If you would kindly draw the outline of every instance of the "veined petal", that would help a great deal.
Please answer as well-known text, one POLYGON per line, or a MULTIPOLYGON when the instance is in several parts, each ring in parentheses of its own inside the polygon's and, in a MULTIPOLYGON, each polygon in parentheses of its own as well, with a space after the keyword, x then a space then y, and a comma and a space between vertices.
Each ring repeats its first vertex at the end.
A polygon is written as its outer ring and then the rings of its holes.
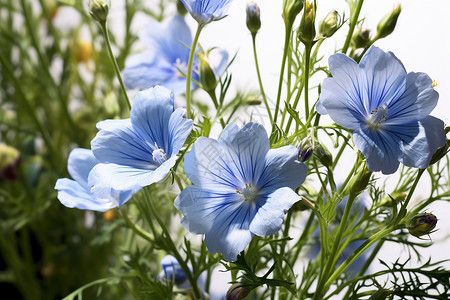
POLYGON ((170 118, 168 126, 169 134, 169 157, 177 155, 180 150, 183 146, 192 129, 193 121, 189 119, 186 119, 183 117, 185 113, 185 109, 181 108, 177 108, 172 114, 170 118))
POLYGON ((399 163, 398 159, 400 154, 399 146, 400 142, 390 131, 377 131, 375 132, 368 128, 357 131, 354 131, 353 138, 356 147, 363 153, 367 160, 367 166, 370 171, 375 172, 380 171, 384 174, 392 174, 398 169, 399 163))
POLYGON ((98 160, 103 163, 111 163, 125 165, 136 168, 145 169, 155 169, 159 164, 153 161, 152 156, 153 149, 152 147, 151 141, 146 141, 142 133, 136 131, 133 127, 129 119, 123 120, 108 120, 98 123, 97 126, 100 130, 92 141, 91 146, 93 153, 98 160))
POLYGON ((117 206, 117 202, 115 202, 110 199, 98 199, 94 198, 92 194, 84 187, 75 181, 66 178, 62 178, 57 180, 55 187, 56 190, 58 190, 58 199, 65 207, 98 211, 103 212, 117 206))
POLYGON ((433 89, 431 78, 424 73, 416 73, 412 72, 407 74, 406 79, 406 88, 399 98, 392 102, 388 106, 389 112, 387 116, 386 124, 393 125, 401 125, 422 119, 430 114, 437 104, 439 96, 438 92, 433 89))
POLYGON ((209 23, 216 20, 219 20, 225 17, 229 6, 232 0, 181 0, 181 1, 192 16, 196 20, 200 23, 205 24, 209 23))
POLYGON ((407 125, 403 125, 397 129, 397 135, 401 140, 400 149, 401 151, 400 162, 407 166, 423 169, 428 167, 432 157, 438 148, 444 146, 445 142, 446 142, 443 121, 434 117, 428 116, 420 121, 407 125))
POLYGON ((275 190, 275 191, 258 199, 256 213, 250 224, 249 230, 256 235, 263 236, 273 235, 279 231, 282 225, 285 214, 293 204, 301 199, 291 188, 284 187, 275 190))
POLYGON ((89 173, 94 166, 99 162, 94 156, 91 150, 87 149, 77 148, 73 149, 69 155, 68 162, 68 171, 72 178, 80 185, 86 190, 88 190, 88 177, 89 173))
POLYGON ((139 132, 152 150, 151 154, 155 148, 163 149, 167 154, 169 151, 169 144, 168 146, 169 134, 168 127, 169 121, 174 110, 174 97, 173 92, 161 86, 158 86, 136 93, 130 115, 131 122, 134 130, 139 132))
POLYGON ((298 152, 297 148, 293 146, 285 146, 275 149, 269 150, 265 159, 265 168, 258 182, 258 188, 261 194, 269 193, 283 187, 288 187, 292 189, 295 189, 303 183, 307 174, 307 168, 305 164, 300 162, 297 160, 298 152))
POLYGON ((242 170, 238 169, 237 166, 229 156, 227 149, 219 142, 210 138, 200 137, 194 144, 190 152, 185 155, 185 172, 189 179, 195 184, 205 189, 223 192, 235 192, 237 188, 245 185, 244 179, 242 175, 242 170))

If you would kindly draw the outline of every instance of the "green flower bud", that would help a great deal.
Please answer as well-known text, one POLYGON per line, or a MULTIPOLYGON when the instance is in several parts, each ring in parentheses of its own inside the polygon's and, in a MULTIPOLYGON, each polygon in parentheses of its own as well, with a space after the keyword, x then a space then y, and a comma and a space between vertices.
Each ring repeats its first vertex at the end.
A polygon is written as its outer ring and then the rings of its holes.
POLYGON ((179 0, 177 2, 177 10, 178 14, 182 15, 183 16, 187 14, 187 11, 183 3, 179 0))
POLYGON ((377 37, 378 39, 383 38, 391 34, 395 28, 397 21, 401 11, 401 6, 400 3, 397 7, 388 14, 384 16, 377 26, 377 37))
POLYGON ((17 173, 18 166, 20 162, 20 154, 18 150, 3 143, 0 143, 0 180, 5 179, 11 181, 16 180, 18 176, 17 173))
POLYGON ((216 87, 218 83, 214 72, 210 66, 206 53, 201 53, 197 55, 199 62, 199 75, 200 83, 202 84, 202 88, 207 92, 209 93, 214 92, 216 87))
POLYGON ((313 41, 316 35, 315 25, 315 21, 316 9, 314 5, 314 3, 307 1, 305 3, 305 7, 300 24, 298 31, 298 37, 304 44, 310 43, 313 41))
POLYGON ((388 207, 392 207, 402 202, 406 199, 407 193, 403 192, 395 192, 382 198, 381 203, 380 201, 380 206, 388 207))
POLYGON ((417 237, 419 237, 431 233, 434 228, 435 228, 438 220, 436 216, 430 213, 421 213, 412 218, 408 223, 407 228, 410 233, 411 234, 417 237))
POLYGON ((385 300, 392 292, 389 290, 382 288, 381 287, 378 291, 371 295, 372 296, 368 299, 371 300, 385 300))
POLYGON ((370 30, 368 29, 363 29, 365 30, 359 29, 352 37, 352 44, 353 48, 357 49, 361 48, 365 48, 370 42, 370 30))
POLYGON ((248 295, 254 288, 252 285, 239 282, 232 285, 228 291, 226 295, 226 300, 239 300, 243 299, 248 296, 248 295))
POLYGON ((256 34, 259 30, 261 26, 260 13, 260 9, 257 3, 253 2, 254 1, 250 1, 247 3, 246 10, 246 14, 247 16, 246 23, 249 30, 252 34, 256 34))
POLYGON ((303 8, 304 0, 284 0, 283 5, 283 11, 282 16, 284 20, 285 24, 288 24, 290 27, 294 23, 296 16, 300 13, 303 8))
POLYGON ((361 166, 360 166, 356 172, 355 176, 352 177, 348 186, 348 190, 349 194, 357 195, 364 191, 366 188, 369 182, 372 172, 368 170, 366 165, 365 163, 361 166))
POLYGON ((330 37, 339 29, 341 21, 341 18, 339 14, 336 10, 332 10, 327 16, 319 25, 319 33, 324 37, 330 37))
POLYGON ((332 155, 329 151, 325 146, 321 144, 316 148, 314 150, 314 154, 325 167, 331 167, 333 163, 333 159, 332 155))
POLYGON ((106 22, 109 11, 109 7, 108 3, 104 0, 90 0, 90 7, 89 5, 90 10, 89 12, 92 17, 97 21, 101 23, 102 23, 106 22))

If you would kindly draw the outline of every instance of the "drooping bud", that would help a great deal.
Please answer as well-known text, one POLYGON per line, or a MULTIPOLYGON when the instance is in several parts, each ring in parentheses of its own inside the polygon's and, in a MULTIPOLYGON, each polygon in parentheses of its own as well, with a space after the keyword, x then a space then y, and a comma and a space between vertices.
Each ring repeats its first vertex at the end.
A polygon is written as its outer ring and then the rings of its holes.
POLYGON ((243 299, 248 296, 248 295, 254 288, 252 285, 239 282, 232 285, 228 291, 226 295, 226 300, 239 300, 243 299))
POLYGON ((298 37, 303 43, 308 44, 312 42, 316 36, 315 23, 316 8, 312 2, 306 1, 305 3, 305 7, 300 24, 298 31, 298 37))
POLYGON ((417 237, 419 237, 431 233, 432 231, 436 226, 438 220, 436 216, 434 214, 430 213, 420 213, 411 219, 408 223, 407 228, 410 233, 411 234, 417 237))
POLYGON ((16 180, 18 176, 17 171, 20 161, 20 154, 18 150, 3 143, 0 143, 0 180, 5 179, 11 181, 16 180))
POLYGON ((282 16, 285 23, 286 24, 290 26, 294 23, 296 16, 300 13, 303 8, 304 4, 304 0, 284 0, 283 5, 283 11, 282 16))
POLYGON ((368 169, 365 162, 362 166, 360 166, 356 172, 355 176, 353 176, 349 183, 348 188, 348 193, 356 196, 365 190, 369 182, 372 172, 368 170, 368 169))
POLYGON ((90 0, 90 4, 89 8, 90 8, 89 12, 92 17, 97 21, 100 23, 102 23, 106 22, 109 11, 109 6, 106 0, 90 0))
POLYGON ((322 164, 323 165, 327 167, 331 167, 333 163, 333 160, 332 155, 328 149, 323 145, 322 144, 315 148, 314 150, 314 154, 319 160, 322 164))
POLYGON ((361 48, 365 48, 370 42, 370 29, 363 29, 365 30, 359 29, 352 37, 352 44, 353 48, 357 49, 361 48))
POLYGON ((341 17, 337 11, 333 9, 319 25, 319 33, 324 37, 331 37, 339 28, 341 21, 341 17))
POLYGON ((260 9, 257 3, 253 2, 254 1, 250 1, 247 3, 246 10, 246 17, 247 15, 246 21, 247 27, 252 34, 255 35, 259 30, 261 26, 260 13, 260 9))
POLYGON ((209 63, 209 60, 206 53, 202 52, 203 53, 197 54, 197 55, 199 63, 199 75, 200 83, 202 84, 202 88, 207 92, 209 93, 214 92, 215 89, 218 83, 214 72, 211 67, 209 63))
POLYGON ((378 24, 377 27, 377 33, 376 38, 380 39, 385 37, 391 34, 395 28, 397 21, 401 11, 401 5, 400 3, 397 7, 388 14, 384 16, 378 24))

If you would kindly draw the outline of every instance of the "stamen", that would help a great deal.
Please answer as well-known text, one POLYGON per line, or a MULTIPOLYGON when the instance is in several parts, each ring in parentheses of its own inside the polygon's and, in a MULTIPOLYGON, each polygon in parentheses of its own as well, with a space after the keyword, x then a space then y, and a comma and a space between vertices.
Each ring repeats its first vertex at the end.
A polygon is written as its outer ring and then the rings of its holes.
POLYGON ((236 193, 237 193, 243 196, 241 198, 245 201, 254 201, 256 200, 258 195, 258 191, 253 187, 251 183, 248 184, 245 184, 245 188, 241 191, 237 189, 236 188, 236 193))
POLYGON ((382 122, 386 120, 386 117, 388 113, 387 105, 383 104, 382 106, 378 107, 373 111, 371 112, 371 116, 368 118, 367 123, 368 127, 372 129, 378 129, 381 125, 382 122))
POLYGON ((156 148, 153 152, 152 154, 153 158, 154 161, 160 165, 162 164, 168 159, 166 154, 163 149, 156 148))

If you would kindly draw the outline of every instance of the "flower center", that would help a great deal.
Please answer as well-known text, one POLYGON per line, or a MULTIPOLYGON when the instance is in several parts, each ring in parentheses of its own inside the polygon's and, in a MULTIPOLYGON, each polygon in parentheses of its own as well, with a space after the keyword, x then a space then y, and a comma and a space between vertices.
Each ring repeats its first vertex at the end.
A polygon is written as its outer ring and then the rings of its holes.
POLYGON ((180 78, 184 78, 186 73, 187 73, 187 64, 182 62, 181 62, 180 58, 177 58, 174 64, 175 77, 180 78))
POLYGON ((156 162, 160 165, 162 164, 168 159, 166 153, 161 149, 157 148, 152 152, 153 160, 156 162))
POLYGON ((252 201, 252 202, 256 201, 258 194, 258 193, 257 189, 253 187, 251 183, 248 184, 245 184, 245 188, 241 189, 243 190, 241 191, 237 189, 236 188, 236 192, 241 195, 244 201, 252 201))
POLYGON ((388 109, 386 104, 381 105, 383 106, 378 107, 373 111, 371 112, 371 116, 368 118, 367 123, 368 127, 372 129, 378 129, 383 121, 385 121, 388 113, 388 109))

